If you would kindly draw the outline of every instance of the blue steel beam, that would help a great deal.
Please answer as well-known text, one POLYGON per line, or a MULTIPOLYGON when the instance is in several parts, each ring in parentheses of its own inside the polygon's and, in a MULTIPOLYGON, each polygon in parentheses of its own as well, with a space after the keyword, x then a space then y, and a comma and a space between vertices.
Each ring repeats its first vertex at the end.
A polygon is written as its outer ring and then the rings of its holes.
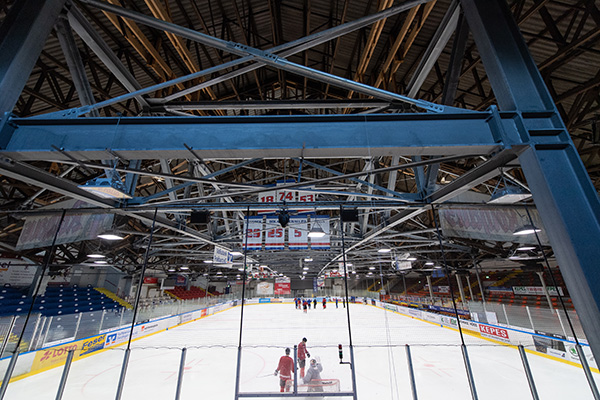
POLYGON ((460 0, 501 111, 514 110, 515 130, 503 136, 509 146, 519 142, 528 144, 519 153, 519 160, 567 286, 596 360, 600 360, 600 275, 597 264, 600 257, 600 202, 583 164, 522 37, 505 0, 460 0))
MULTIPOLYGON (((226 117, 134 117, 130 118, 32 119, 8 118, 0 127, 0 153, 16 160, 49 160, 68 161, 68 156, 81 160, 94 160, 112 157, 107 148, 126 159, 189 158, 188 144, 197 156, 203 158, 226 158, 230 159, 299 157, 320 158, 403 155, 489 155, 502 147, 495 127, 496 123, 489 112, 453 114, 388 114, 384 115, 226 117), (52 151, 53 146, 60 148, 61 152, 52 151)), ((501 122, 512 126, 512 118, 501 122)))
POLYGON ((13 110, 46 41, 48 35, 51 31, 66 0, 22 0, 15 2, 0 27, 0 87, 0 115, 13 110))

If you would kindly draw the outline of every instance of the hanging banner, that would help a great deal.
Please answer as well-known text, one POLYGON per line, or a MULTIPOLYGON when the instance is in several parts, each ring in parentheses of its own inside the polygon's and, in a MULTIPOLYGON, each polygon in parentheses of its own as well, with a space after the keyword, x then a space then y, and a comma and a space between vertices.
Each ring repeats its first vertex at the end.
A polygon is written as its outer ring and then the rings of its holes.
POLYGON ((232 264, 233 260, 233 255, 227 250, 217 246, 215 246, 213 256, 213 264, 232 264))
MULTIPOLYGON (((316 201, 317 197, 317 193, 316 193, 309 191, 297 191, 296 196, 296 201, 298 202, 311 203, 316 201)), ((299 213, 304 213, 313 212, 316 210, 313 208, 300 208, 295 210, 299 213)))
POLYGON ((275 279, 274 292, 275 295, 283 295, 290 294, 291 292, 291 282, 290 278, 286 277, 279 277, 275 279))
POLYGON ((289 250, 299 250, 308 249, 308 220, 306 216, 295 216, 290 218, 288 234, 289 236, 289 250))
POLYGON ((311 244, 311 249, 330 249, 330 235, 329 216, 316 216, 312 215, 311 218, 311 229, 316 226, 320 227, 324 232, 325 236, 318 238, 312 237, 310 238, 311 244))
MULTIPOLYGON (((526 208, 522 207, 501 208, 481 207, 458 207, 439 208, 440 224, 444 236, 450 236, 484 240, 533 244, 537 244, 536 235, 523 235, 515 236, 514 231, 530 223, 526 208)), ((549 241, 543 230, 543 225, 536 209, 530 208, 529 212, 534 225, 542 230, 538 235, 542 244, 548 245, 549 241)))
POLYGON ((273 295, 273 283, 264 281, 263 282, 259 282, 256 287, 256 294, 259 295, 273 295))
POLYGON ((243 242, 241 247, 245 249, 247 244, 247 250, 257 250, 261 249, 262 245, 262 224, 263 216, 251 216, 244 219, 244 230, 247 234, 247 241, 245 236, 242 238, 243 242))
POLYGON ((6 258, 2 257, 0 260, 0 283, 5 284, 9 284, 14 287, 27 287, 33 282, 38 266, 29 260, 20 258, 6 258))
MULTIPOLYGON (((99 234, 111 228, 114 216, 113 214, 91 213, 85 213, 77 214, 72 209, 83 209, 91 206, 90 204, 79 200, 67 200, 44 208, 47 209, 66 209, 70 210, 66 214, 56 237, 56 245, 76 242, 86 240, 96 239, 99 234)), ((15 249, 19 250, 30 249, 51 246, 61 218, 61 213, 56 213, 51 215, 33 216, 25 217, 25 221, 15 249)))
POLYGON ((283 250, 285 247, 285 232, 286 228, 281 227, 281 226, 276 215, 270 215, 266 217, 266 224, 265 249, 268 250, 283 250))

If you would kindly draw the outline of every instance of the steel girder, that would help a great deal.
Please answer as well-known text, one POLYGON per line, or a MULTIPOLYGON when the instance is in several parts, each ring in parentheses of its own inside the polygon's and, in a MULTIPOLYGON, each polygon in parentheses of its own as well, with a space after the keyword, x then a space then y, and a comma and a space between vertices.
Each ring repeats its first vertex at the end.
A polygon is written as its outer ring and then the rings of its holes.
POLYGON ((114 157, 107 149, 117 153, 123 159, 189 158, 191 147, 197 156, 206 159, 216 158, 239 159, 255 157, 268 158, 294 157, 319 158, 401 155, 489 155, 502 148, 496 126, 503 124, 513 125, 511 115, 504 121, 495 121, 491 112, 463 114, 424 114, 317 116, 227 117, 161 117, 53 119, 45 120, 39 118, 27 119, 11 118, 0 129, 0 149, 4 155, 15 160, 68 160, 69 156, 82 160, 94 160, 114 157), (52 151, 54 147, 60 148, 61 152, 52 151))
POLYGON ((505 1, 501 0, 460 0, 501 110, 515 110, 516 134, 529 145, 518 157, 558 262, 596 360, 600 359, 600 274, 597 267, 597 261, 600 257, 600 201, 542 78, 505 1), (547 117, 539 118, 544 111, 547 117))

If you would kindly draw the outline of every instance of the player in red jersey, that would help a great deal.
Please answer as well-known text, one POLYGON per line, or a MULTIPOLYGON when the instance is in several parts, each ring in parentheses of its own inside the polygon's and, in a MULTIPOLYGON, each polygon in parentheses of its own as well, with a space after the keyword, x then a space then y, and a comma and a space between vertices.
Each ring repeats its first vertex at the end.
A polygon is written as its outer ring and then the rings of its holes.
POLYGON ((297 354, 298 362, 300 370, 300 378, 304 377, 306 358, 310 358, 310 354, 308 352, 306 348, 306 344, 307 340, 306 338, 303 338, 301 342, 299 344, 297 348, 297 354))
POLYGON ((292 374, 295 370, 293 359, 289 356, 290 352, 290 348, 285 348, 285 355, 280 358, 278 366, 274 374, 276 377, 279 372, 280 384, 280 392, 284 392, 284 388, 288 387, 286 391, 289 391, 291 385, 287 385, 287 381, 292 382, 292 374))

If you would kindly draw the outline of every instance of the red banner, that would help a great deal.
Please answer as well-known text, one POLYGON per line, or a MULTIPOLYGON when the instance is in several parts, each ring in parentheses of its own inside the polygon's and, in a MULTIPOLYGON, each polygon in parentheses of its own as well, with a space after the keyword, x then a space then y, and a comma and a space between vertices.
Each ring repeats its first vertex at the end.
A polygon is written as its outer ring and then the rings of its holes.
POLYGON ((290 294, 291 292, 291 283, 289 279, 290 278, 276 278, 274 286, 274 295, 283 295, 290 294))
POLYGON ((157 284, 158 282, 158 278, 156 277, 145 277, 143 283, 146 284, 157 284))

